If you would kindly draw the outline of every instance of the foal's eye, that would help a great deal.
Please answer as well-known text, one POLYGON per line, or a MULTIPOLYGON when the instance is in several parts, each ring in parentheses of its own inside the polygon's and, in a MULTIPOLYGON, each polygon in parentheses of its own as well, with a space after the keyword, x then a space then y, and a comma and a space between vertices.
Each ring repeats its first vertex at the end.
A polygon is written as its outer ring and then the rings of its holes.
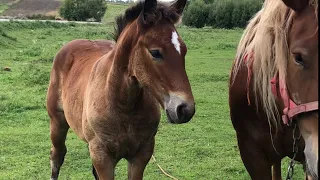
POLYGON ((163 59, 163 57, 160 51, 158 50, 149 50, 150 53, 155 60, 159 60, 163 59))
POLYGON ((299 64, 300 65, 305 66, 305 63, 301 55, 302 54, 294 54, 295 62, 299 64))

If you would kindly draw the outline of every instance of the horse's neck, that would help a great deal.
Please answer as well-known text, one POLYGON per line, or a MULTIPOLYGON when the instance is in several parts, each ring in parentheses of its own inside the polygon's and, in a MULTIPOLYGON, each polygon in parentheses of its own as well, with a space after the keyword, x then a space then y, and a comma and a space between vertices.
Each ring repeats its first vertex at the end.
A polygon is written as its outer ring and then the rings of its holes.
POLYGON ((112 64, 106 79, 107 80, 106 84, 107 92, 107 100, 113 102, 117 103, 117 107, 121 108, 123 110, 129 110, 135 107, 136 103, 142 100, 143 97, 142 90, 136 78, 130 75, 129 70, 129 59, 130 54, 127 50, 127 48, 116 46, 112 58, 112 64), (120 47, 122 49, 116 49, 120 47))
POLYGON ((117 106, 126 109, 132 109, 136 102, 141 101, 143 97, 142 93, 142 89, 139 85, 138 81, 131 75, 131 71, 129 61, 132 50, 137 41, 138 33, 137 31, 132 31, 131 29, 137 30, 136 23, 131 23, 122 33, 112 51, 110 52, 108 57, 103 59, 99 69, 100 69, 100 74, 103 74, 105 80, 106 80, 105 85, 107 97, 107 102, 112 102, 117 103, 117 106), (105 73, 106 69, 109 72, 105 73))

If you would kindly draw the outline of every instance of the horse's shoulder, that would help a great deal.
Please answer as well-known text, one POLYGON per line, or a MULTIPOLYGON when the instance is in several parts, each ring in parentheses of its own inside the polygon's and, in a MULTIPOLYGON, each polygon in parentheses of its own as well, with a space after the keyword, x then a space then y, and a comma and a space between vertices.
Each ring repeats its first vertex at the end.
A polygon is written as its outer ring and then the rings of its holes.
POLYGON ((99 47, 103 53, 104 54, 105 54, 111 50, 112 50, 114 46, 116 43, 116 42, 109 40, 94 40, 96 41, 92 41, 95 45, 99 46, 99 47))
POLYGON ((63 46, 62 50, 65 50, 69 51, 74 52, 80 51, 78 52, 83 52, 84 49, 94 49, 98 48, 103 49, 107 49, 109 50, 113 48, 115 44, 115 42, 114 41, 106 40, 98 40, 80 39, 76 39, 67 43, 63 46))

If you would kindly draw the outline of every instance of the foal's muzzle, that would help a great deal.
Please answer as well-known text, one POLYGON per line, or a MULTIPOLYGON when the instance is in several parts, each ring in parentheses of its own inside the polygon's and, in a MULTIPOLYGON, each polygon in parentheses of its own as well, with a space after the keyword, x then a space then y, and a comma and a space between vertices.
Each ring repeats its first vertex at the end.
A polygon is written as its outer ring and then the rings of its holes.
POLYGON ((165 98, 165 109, 168 120, 171 123, 177 124, 186 123, 190 121, 193 116, 195 112, 195 105, 194 101, 190 102, 187 102, 185 101, 181 98, 175 95, 170 95, 169 97, 165 98))

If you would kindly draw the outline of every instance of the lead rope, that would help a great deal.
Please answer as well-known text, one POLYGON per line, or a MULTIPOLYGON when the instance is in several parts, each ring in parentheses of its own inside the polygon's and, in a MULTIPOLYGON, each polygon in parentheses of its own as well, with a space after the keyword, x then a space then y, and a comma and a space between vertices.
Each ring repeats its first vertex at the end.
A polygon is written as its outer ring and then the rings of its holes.
POLYGON ((162 172, 164 174, 168 177, 174 180, 178 180, 178 179, 171 175, 165 172, 163 168, 157 163, 155 158, 153 154, 152 156, 152 160, 153 159, 155 163, 159 168, 162 172))
POLYGON ((297 141, 300 139, 301 135, 301 133, 297 134, 297 123, 294 123, 293 138, 294 142, 293 140, 293 157, 290 162, 288 168, 287 177, 286 175, 286 180, 291 180, 294 178, 292 178, 294 173, 295 159, 298 152, 298 145, 297 141))

